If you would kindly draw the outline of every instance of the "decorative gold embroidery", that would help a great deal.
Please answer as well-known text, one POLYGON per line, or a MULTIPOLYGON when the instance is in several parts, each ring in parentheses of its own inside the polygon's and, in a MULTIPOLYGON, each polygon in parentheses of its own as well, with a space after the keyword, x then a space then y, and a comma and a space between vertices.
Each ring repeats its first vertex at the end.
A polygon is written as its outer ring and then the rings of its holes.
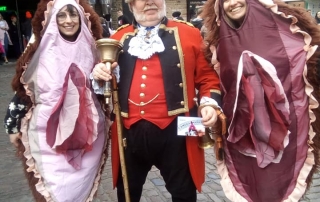
POLYGON ((139 104, 135 102, 130 99, 128 99, 128 101, 137 106, 144 106, 150 103, 156 99, 159 95, 159 92, 156 96, 147 102, 144 102, 139 104))

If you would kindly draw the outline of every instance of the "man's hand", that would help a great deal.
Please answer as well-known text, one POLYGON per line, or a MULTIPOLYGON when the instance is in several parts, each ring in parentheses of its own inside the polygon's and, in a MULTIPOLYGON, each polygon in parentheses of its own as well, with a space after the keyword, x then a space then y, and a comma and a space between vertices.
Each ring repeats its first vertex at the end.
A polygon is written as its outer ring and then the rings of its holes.
POLYGON ((19 139, 21 139, 21 134, 19 133, 13 133, 15 134, 11 134, 9 135, 10 141, 15 147, 18 147, 19 145, 19 139))
MULTIPOLYGON (((106 64, 102 63, 97 63, 99 64, 96 64, 92 72, 92 74, 93 78, 97 81, 101 80, 108 81, 112 79, 111 71, 113 70, 107 68, 106 64)), ((111 66, 112 69, 118 66, 117 62, 114 62, 111 66)))
POLYGON ((205 106, 201 109, 201 113, 200 111, 202 118, 202 124, 206 127, 210 127, 214 126, 215 122, 216 124, 217 119, 217 115, 216 111, 213 107, 209 106, 205 106))

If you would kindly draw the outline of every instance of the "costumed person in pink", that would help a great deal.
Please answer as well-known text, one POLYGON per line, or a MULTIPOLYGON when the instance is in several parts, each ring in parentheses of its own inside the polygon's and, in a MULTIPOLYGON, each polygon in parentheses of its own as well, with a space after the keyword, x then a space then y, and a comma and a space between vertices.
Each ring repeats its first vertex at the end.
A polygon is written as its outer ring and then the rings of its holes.
POLYGON ((93 67, 99 60, 95 46, 95 40, 101 38, 102 30, 98 16, 89 5, 86 0, 70 0, 58 0, 50 1, 44 0, 39 3, 33 22, 34 37, 30 40, 26 50, 18 60, 17 71, 12 83, 14 89, 16 93, 9 106, 5 120, 6 131, 10 136, 10 141, 24 151, 24 156, 28 178, 36 201, 52 201, 56 202, 75 201, 79 202, 92 201, 99 184, 102 167, 106 159, 104 152, 107 151, 107 136, 108 124, 98 99, 91 88, 89 77, 93 67))
POLYGON ((9 28, 8 24, 7 23, 3 18, 3 17, 0 12, 0 42, 3 47, 2 51, 0 53, 4 59, 4 60, 7 65, 8 61, 7 57, 8 49, 8 45, 12 45, 12 43, 8 32, 9 28))
POLYGON ((314 173, 319 165, 319 107, 318 100, 320 99, 319 70, 317 66, 317 59, 319 55, 317 48, 320 43, 320 33, 316 24, 312 21, 312 17, 302 8, 292 7, 280 1, 262 0, 209 0, 204 7, 203 15, 206 22, 207 34, 205 39, 208 45, 206 51, 208 58, 220 74, 223 103, 223 110, 227 118, 228 126, 228 133, 224 138, 225 159, 217 162, 218 171, 221 176, 221 184, 226 195, 231 201, 240 202, 244 201, 255 202, 285 202, 299 201, 310 184, 314 173))
MULTIPOLYGON (((132 202, 139 202, 147 175, 152 166, 156 166, 160 171, 174 202, 196 202, 197 190, 201 193, 201 187, 205 180, 204 151, 198 145, 198 138, 189 136, 178 136, 177 128, 177 116, 189 116, 198 117, 198 110, 204 127, 213 127, 217 120, 217 114, 215 108, 219 108, 220 99, 219 80, 217 75, 206 60, 203 51, 204 43, 199 31, 189 23, 182 21, 169 20, 166 16, 166 0, 126 0, 134 16, 134 21, 132 25, 125 25, 120 28, 110 37, 119 41, 123 44, 123 51, 119 56, 118 63, 113 63, 112 67, 119 65, 118 87, 119 91, 119 101, 121 112, 121 123, 123 123, 123 136, 126 140, 126 147, 124 153, 130 198, 132 202), (200 102, 199 108, 194 100, 197 96, 196 88, 200 102)), ((119 164, 119 152, 117 134, 114 126, 119 126, 112 124, 112 158, 113 184, 117 187, 118 201, 125 202, 125 189, 119 164)), ((103 93, 103 89, 97 84, 99 80, 110 81, 111 71, 107 69, 105 64, 100 63, 95 66, 92 74, 95 93, 103 93)))

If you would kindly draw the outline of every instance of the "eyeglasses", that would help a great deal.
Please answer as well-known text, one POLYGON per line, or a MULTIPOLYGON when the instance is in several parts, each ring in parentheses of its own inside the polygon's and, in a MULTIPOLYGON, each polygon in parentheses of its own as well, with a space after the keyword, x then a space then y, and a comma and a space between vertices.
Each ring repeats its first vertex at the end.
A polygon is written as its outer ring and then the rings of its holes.
POLYGON ((79 17, 78 13, 71 13, 71 14, 64 12, 59 12, 57 15, 57 21, 59 22, 63 22, 67 19, 68 15, 70 19, 74 22, 75 22, 79 21, 79 17))

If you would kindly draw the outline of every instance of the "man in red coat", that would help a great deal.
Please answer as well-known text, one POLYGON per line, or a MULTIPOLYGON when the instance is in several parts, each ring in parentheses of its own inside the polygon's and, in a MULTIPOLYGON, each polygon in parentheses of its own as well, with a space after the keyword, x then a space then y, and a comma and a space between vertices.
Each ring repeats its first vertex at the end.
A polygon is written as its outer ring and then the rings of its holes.
MULTIPOLYGON (((197 97, 196 90, 197 88, 201 109, 202 122, 205 127, 213 126, 216 122, 217 116, 214 107, 220 107, 220 93, 218 76, 206 60, 202 51, 203 43, 199 30, 186 22, 172 21, 165 17, 166 7, 164 0, 129 0, 129 6, 135 18, 133 25, 122 26, 111 38, 121 41, 123 45, 123 53, 119 55, 118 63, 113 63, 112 67, 119 65, 120 80, 118 84, 120 104, 124 136, 128 142, 124 153, 131 201, 139 202, 146 177, 153 164, 159 169, 166 183, 166 187, 171 194, 174 202, 183 201, 196 202, 196 190, 201 191, 201 186, 204 181, 204 151, 198 147, 196 137, 177 136, 177 116, 197 116, 197 106, 193 99, 197 97)), ((119 202, 125 201, 123 184, 119 166, 117 146, 117 137, 112 135, 113 158, 112 162, 114 182, 117 188, 119 202)), ((94 68, 92 75, 94 80, 110 80, 111 73, 102 62, 94 68)), ((94 81, 94 86, 97 92, 102 89, 96 88, 94 81)))

